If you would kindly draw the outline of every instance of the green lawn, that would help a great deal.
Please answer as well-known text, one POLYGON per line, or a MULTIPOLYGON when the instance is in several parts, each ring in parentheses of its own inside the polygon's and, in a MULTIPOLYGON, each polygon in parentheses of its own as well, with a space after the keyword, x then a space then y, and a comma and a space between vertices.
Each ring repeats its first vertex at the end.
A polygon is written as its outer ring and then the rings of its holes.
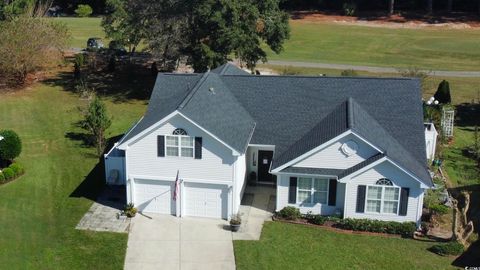
MULTIPOLYGON (((70 45, 75 48, 85 48, 88 38, 92 37, 96 37, 105 38, 105 34, 101 25, 101 18, 93 17, 88 18, 68 17, 61 17, 57 18, 54 18, 54 20, 59 21, 66 24, 70 31, 72 38, 70 45)), ((105 47, 109 44, 105 42, 105 47)))
POLYGON ((279 55, 268 53, 269 59, 313 62, 336 63, 378 66, 406 67, 413 66, 435 70, 480 70, 480 32, 476 29, 395 29, 376 27, 337 25, 333 23, 299 21, 291 20, 291 39, 284 45, 285 50, 279 55))
MULTIPOLYGON (((374 27, 338 25, 333 23, 291 20, 291 39, 286 42, 284 51, 279 55, 269 52, 269 59, 314 62, 335 63, 380 66, 405 67, 415 66, 427 69, 438 70, 480 70, 480 31, 473 29, 397 29, 374 27)), ((102 18, 83 18, 68 17, 54 19, 65 23, 71 30, 73 37, 71 47, 84 48, 89 37, 104 37, 105 35, 100 25, 102 18)))
MULTIPOLYGON (((91 172, 99 160, 92 156, 95 150, 81 146, 83 142, 66 137, 67 133, 76 134, 81 131, 72 124, 80 119, 78 107, 85 103, 78 96, 66 91, 61 87, 40 84, 17 93, 0 95, 0 129, 13 129, 18 132, 23 141, 23 152, 18 160, 26 166, 26 174, 16 181, 0 186, 0 233, 0 268, 17 269, 122 269, 127 239, 127 234, 89 232, 76 230, 75 226, 93 202, 83 196, 93 192, 103 181, 102 171, 91 172), (77 189, 83 181, 83 187, 77 189), (84 182, 88 174, 88 181, 84 182)), ((109 111, 115 118, 107 136, 122 134, 143 112, 145 107, 143 102, 131 101, 127 103, 116 103, 108 102, 109 111)))
POLYGON ((426 250, 433 244, 409 239, 388 238, 377 236, 355 235, 332 232, 325 229, 277 222, 267 222, 264 227, 260 241, 234 241, 234 246, 237 270, 252 269, 447 269, 451 268, 452 258, 438 256, 426 250))

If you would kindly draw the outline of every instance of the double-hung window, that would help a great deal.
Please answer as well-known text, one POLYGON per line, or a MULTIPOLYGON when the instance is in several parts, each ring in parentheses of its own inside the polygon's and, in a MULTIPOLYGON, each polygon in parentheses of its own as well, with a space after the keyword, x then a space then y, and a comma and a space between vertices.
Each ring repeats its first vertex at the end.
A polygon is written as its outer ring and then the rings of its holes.
POLYGON ((371 186, 367 186, 366 207, 366 212, 377 213, 398 214, 399 207, 400 193, 400 187, 394 187, 390 180, 386 179, 380 179, 377 183, 377 185, 371 186))
POLYGON ((187 136, 186 131, 179 131, 178 129, 174 131, 173 135, 169 135, 165 136, 166 156, 194 157, 194 137, 187 136))
POLYGON ((297 199, 297 203, 304 204, 318 204, 316 203, 326 204, 328 199, 328 190, 329 180, 327 179, 314 178, 304 177, 298 177, 297 199))

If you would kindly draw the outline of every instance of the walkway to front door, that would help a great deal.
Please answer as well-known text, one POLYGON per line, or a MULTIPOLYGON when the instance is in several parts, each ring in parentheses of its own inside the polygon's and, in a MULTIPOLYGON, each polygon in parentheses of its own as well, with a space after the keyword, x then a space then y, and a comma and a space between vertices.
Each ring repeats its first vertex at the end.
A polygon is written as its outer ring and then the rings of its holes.
POLYGON ((191 269, 227 269, 235 269, 235 261, 232 240, 232 236, 227 221, 218 219, 194 218, 190 217, 178 218, 170 215, 148 214, 148 216, 137 215, 132 221, 128 242, 127 252, 125 262, 125 269, 180 269, 184 270, 191 269))

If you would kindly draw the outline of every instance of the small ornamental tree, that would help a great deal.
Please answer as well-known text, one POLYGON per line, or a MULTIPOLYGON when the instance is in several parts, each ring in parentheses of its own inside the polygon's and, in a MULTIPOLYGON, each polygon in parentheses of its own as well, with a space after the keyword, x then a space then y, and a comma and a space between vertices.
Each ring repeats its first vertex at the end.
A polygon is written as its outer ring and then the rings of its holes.
POLYGON ((111 118, 107 114, 107 110, 105 104, 96 96, 89 105, 87 110, 81 123, 82 128, 83 128, 91 133, 94 144, 97 150, 97 154, 100 156, 104 149, 106 143, 105 136, 105 131, 110 127, 111 123, 111 118))
POLYGON ((439 85, 435 94, 434 95, 435 100, 437 100, 442 104, 450 104, 451 102, 451 98, 450 91, 449 82, 445 80, 442 80, 439 85))
POLYGON ((76 13, 78 17, 86 17, 90 16, 93 12, 92 8, 88 5, 79 4, 75 10, 75 14, 76 13))
POLYGON ((7 161, 11 161, 15 159, 15 158, 19 156, 22 150, 22 145, 20 137, 13 131, 11 130, 4 130, 0 131, 0 161, 2 160, 7 161))

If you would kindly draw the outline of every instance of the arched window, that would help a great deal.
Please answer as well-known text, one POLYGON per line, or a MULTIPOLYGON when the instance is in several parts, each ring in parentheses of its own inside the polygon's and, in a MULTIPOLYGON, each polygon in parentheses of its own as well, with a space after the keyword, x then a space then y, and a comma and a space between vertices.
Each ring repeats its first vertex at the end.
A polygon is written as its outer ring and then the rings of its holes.
POLYGON ((376 185, 380 185, 393 186, 393 185, 392 181, 386 178, 383 178, 379 179, 376 183, 376 185))
POLYGON ((178 128, 174 130, 172 134, 175 135, 188 135, 186 131, 185 130, 181 128, 178 128))

